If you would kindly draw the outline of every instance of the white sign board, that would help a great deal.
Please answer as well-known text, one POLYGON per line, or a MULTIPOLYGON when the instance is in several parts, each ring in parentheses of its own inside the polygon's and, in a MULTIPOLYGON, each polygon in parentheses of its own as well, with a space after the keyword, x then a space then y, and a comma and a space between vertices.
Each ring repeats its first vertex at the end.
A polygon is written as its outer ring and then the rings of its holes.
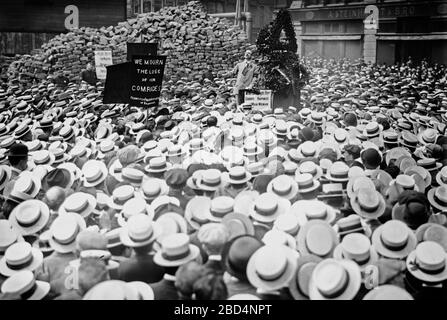
POLYGON ((106 79, 106 73, 107 71, 106 66, 112 65, 113 64, 112 57, 112 51, 95 51, 95 60, 96 74, 98 79, 106 79))
POLYGON ((252 110, 267 111, 271 110, 272 108, 272 91, 270 90, 260 90, 260 94, 256 95, 256 94, 247 93, 246 91, 245 96, 245 102, 248 102, 252 104, 252 110))

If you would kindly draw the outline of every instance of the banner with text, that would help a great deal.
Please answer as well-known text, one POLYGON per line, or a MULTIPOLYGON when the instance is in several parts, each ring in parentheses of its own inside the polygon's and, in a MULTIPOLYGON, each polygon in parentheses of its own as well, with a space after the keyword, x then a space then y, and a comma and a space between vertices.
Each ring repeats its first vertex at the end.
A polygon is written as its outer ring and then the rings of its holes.
POLYGON ((147 56, 135 55, 132 59, 133 67, 131 79, 130 96, 130 100, 133 105, 143 107, 150 107, 154 106, 154 100, 160 97, 160 94, 162 86, 163 77, 167 56, 147 56))
POLYGON ((245 93, 245 102, 251 103, 252 105, 252 110, 264 111, 268 111, 272 109, 272 91, 270 90, 260 90, 260 94, 245 93))
POLYGON ((113 63, 112 55, 112 51, 95 51, 95 60, 96 74, 97 78, 102 80, 106 79, 107 71, 106 67, 112 65, 113 63))

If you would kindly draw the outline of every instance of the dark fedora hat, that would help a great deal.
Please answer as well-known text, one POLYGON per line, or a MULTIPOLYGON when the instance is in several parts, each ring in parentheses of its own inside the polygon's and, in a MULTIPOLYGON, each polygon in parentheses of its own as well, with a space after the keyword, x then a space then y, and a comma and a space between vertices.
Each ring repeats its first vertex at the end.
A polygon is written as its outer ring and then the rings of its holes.
POLYGON ((63 188, 70 187, 73 182, 72 177, 70 173, 67 169, 60 168, 56 168, 48 172, 44 177, 42 181, 42 188, 43 190, 47 190, 52 187, 54 186, 58 186, 63 188))
POLYGON ((226 244, 223 250, 223 259, 226 271, 231 275, 242 281, 248 281, 246 271, 247 265, 251 256, 260 248, 264 245, 262 241, 259 240, 253 236, 247 235, 243 235, 235 238, 226 244))

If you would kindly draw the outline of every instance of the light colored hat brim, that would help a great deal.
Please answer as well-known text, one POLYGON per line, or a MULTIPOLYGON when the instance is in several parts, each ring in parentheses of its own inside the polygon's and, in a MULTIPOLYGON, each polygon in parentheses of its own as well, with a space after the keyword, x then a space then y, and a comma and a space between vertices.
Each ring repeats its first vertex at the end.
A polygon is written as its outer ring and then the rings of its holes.
POLYGON ((329 299, 323 296, 316 287, 314 278, 315 272, 311 278, 309 285, 309 295, 311 300, 352 300, 357 294, 360 288, 362 281, 361 273, 359 267, 355 262, 348 260, 338 260, 344 267, 347 271, 349 276, 349 283, 346 288, 344 292, 340 295, 334 298, 329 299))
POLYGON ((255 203, 250 204, 249 211, 249 215, 256 221, 263 223, 269 223, 275 221, 278 216, 285 213, 289 210, 291 206, 290 201, 284 198, 282 198, 278 197, 278 206, 276 211, 272 215, 266 216, 260 214, 255 211, 255 203))
POLYGON ((382 256, 387 258, 398 259, 402 259, 407 257, 410 253, 410 252, 414 250, 417 244, 417 240, 415 235, 413 232, 409 231, 408 241, 405 247, 399 250, 391 250, 385 247, 380 239, 382 230, 383 230, 383 225, 380 225, 374 232, 371 239, 372 244, 378 253, 382 256))
POLYGON ((166 167, 165 167, 161 169, 156 169, 150 168, 150 165, 149 165, 145 167, 145 171, 149 173, 162 173, 167 171, 171 169, 172 168, 172 164, 168 162, 166 162, 166 167))
POLYGON ((343 254, 343 249, 341 244, 340 244, 335 247, 333 254, 334 259, 341 260, 346 259, 351 260, 357 263, 362 271, 369 265, 374 264, 378 261, 379 257, 378 253, 376 251, 372 245, 370 248, 370 255, 368 260, 360 265, 359 263, 354 260, 346 258, 343 254))
POLYGON ((349 176, 348 174, 346 178, 338 178, 332 177, 329 171, 329 169, 325 176, 329 181, 334 182, 344 183, 349 181, 349 176))
MULTIPOLYGON (((73 252, 76 248, 76 240, 74 240, 70 243, 65 245, 59 243, 54 240, 53 237, 50 237, 49 242, 51 248, 55 251, 61 253, 68 253, 73 252)), ((84 219, 81 215, 74 213, 73 213, 77 220, 79 227, 80 225, 80 230, 82 230, 86 229, 86 223, 84 219)), ((61 215, 65 213, 59 213, 61 215)))
POLYGON ((85 187, 95 187, 105 181, 108 175, 108 171, 106 167, 101 166, 100 168, 101 170, 102 176, 100 180, 96 181, 93 183, 91 183, 84 179, 83 183, 85 187))
POLYGON ((141 300, 153 300, 155 299, 153 290, 147 283, 140 281, 131 281, 133 282, 128 282, 127 285, 133 286, 141 297, 141 300))
MULTIPOLYGON (((305 214, 304 210, 302 210, 302 206, 312 202, 315 202, 315 200, 299 200, 294 203, 291 208, 291 212, 296 212, 295 214, 298 219, 298 222, 301 228, 302 227, 309 221, 313 220, 309 220, 305 214)), ((327 209, 326 213, 327 213, 325 219, 314 219, 317 220, 324 221, 330 224, 332 224, 335 220, 337 214, 336 210, 332 207, 328 205, 325 204, 327 209)))
POLYGON ((200 250, 197 246, 190 244, 189 247, 190 251, 189 255, 181 259, 171 261, 166 259, 162 256, 162 252, 161 250, 156 253, 154 257, 154 262, 158 265, 164 267, 175 267, 180 266, 188 262, 197 258, 200 254, 200 250))
POLYGON ((121 231, 120 236, 121 243, 125 246, 133 248, 137 247, 141 247, 152 243, 162 234, 162 230, 160 226, 156 223, 153 223, 153 231, 152 236, 148 239, 142 242, 136 242, 130 239, 127 226, 125 225, 121 231))
POLYGON ((120 164, 118 159, 111 164, 111 165, 108 171, 110 175, 114 177, 114 178, 120 182, 123 182, 122 174, 120 173, 116 173, 115 174, 114 169, 119 166, 122 168, 122 165, 120 164))
MULTIPOLYGON (((447 268, 444 268, 441 272, 437 273, 430 274, 423 271, 416 265, 416 252, 414 249, 408 256, 406 260, 406 262, 407 270, 416 278, 424 282, 429 283, 438 283, 447 280, 447 268)), ((445 254, 445 262, 447 265, 447 254, 445 254)))
MULTIPOLYGON (((447 183, 442 180, 441 175, 441 171, 439 171, 436 175, 435 179, 439 186, 447 185, 447 183)), ((431 178, 431 175, 430 176, 431 178)))
POLYGON ((11 213, 9 217, 9 222, 22 236, 26 236, 30 235, 35 234, 43 229, 47 224, 49 220, 50 216, 50 211, 48 207, 38 200, 28 200, 27 202, 23 202, 18 205, 11 213), (31 202, 36 204, 34 205, 39 205, 40 209, 41 215, 38 221, 29 227, 24 227, 19 224, 15 216, 18 211, 26 204, 31 202))
MULTIPOLYGON (((297 263, 297 257, 296 252, 292 249, 285 246, 279 246, 279 248, 283 248, 287 258, 287 268, 280 277, 272 281, 267 281, 259 277, 257 273, 255 268, 256 258, 260 255, 261 251, 259 249, 251 256, 247 265, 247 276, 250 283, 255 287, 262 290, 271 291, 277 290, 282 288, 287 287, 295 272, 296 267, 297 263)), ((262 249, 263 247, 259 248, 262 249)))
POLYGON ((333 244, 332 248, 327 255, 319 257, 323 258, 327 258, 332 257, 333 251, 339 243, 339 239, 338 235, 332 227, 326 222, 322 220, 310 220, 304 225, 300 229, 296 238, 297 240, 297 246, 298 250, 302 255, 307 254, 311 254, 320 256, 313 252, 310 252, 306 244, 306 237, 309 230, 312 226, 319 224, 327 227, 328 231, 331 235, 332 239, 332 244, 333 244))
POLYGON ((230 233, 230 235, 229 240, 230 240, 239 236, 244 235, 249 235, 254 236, 255 232, 254 227, 248 216, 238 213, 232 213, 225 215, 226 216, 222 219, 221 223, 226 226, 230 233), (232 221, 236 221, 243 227, 244 231, 245 232, 240 232, 240 230, 234 228, 232 223, 230 222, 232 221))
MULTIPOLYGON (((383 215, 386 209, 386 203, 383 196, 379 193, 378 198, 379 196, 379 205, 377 209, 373 212, 369 212, 365 211, 361 208, 359 203, 357 202, 357 198, 355 195, 351 198, 350 202, 351 206, 355 213, 362 217, 362 218, 369 219, 375 219, 383 215)), ((378 192, 374 190, 374 192, 378 192)))
MULTIPOLYGON (((323 175, 323 169, 319 166, 317 165, 316 167, 317 173, 314 175, 313 176, 315 180, 319 180, 323 175)), ((300 171, 302 173, 299 168, 298 166, 298 171, 300 171)))
MULTIPOLYGON (((316 265, 323 260, 322 258, 315 255, 310 254, 306 254, 298 258, 296 270, 293 277, 289 283, 289 289, 290 293, 295 300, 309 300, 309 298, 306 293, 302 292, 302 291, 298 286, 297 278, 299 274, 301 267, 302 267, 307 264, 312 263, 316 265)), ((310 276, 309 278, 309 283, 310 281, 310 276)))
POLYGON ((313 180, 313 184, 314 183, 312 187, 307 188, 303 189, 299 189, 299 185, 298 188, 298 193, 309 193, 314 191, 318 189, 321 185, 321 183, 317 180, 313 180))
POLYGON ((225 183, 236 184, 234 185, 243 184, 249 182, 252 178, 252 177, 251 173, 247 172, 246 173, 246 178, 242 180, 235 180, 231 179, 229 174, 228 172, 224 172, 223 174, 222 172, 222 181, 225 183))
POLYGON ((431 205, 432 206, 437 209, 443 211, 447 210, 447 206, 443 206, 436 202, 434 198, 434 193, 435 195, 436 188, 432 188, 434 189, 430 189, 427 194, 427 197, 431 205))
POLYGON ((267 192, 270 193, 274 194, 281 198, 288 199, 286 200, 291 200, 295 198, 298 194, 298 185, 294 180, 293 178, 289 178, 293 181, 291 181, 291 189, 289 193, 284 195, 280 195, 276 193, 275 192, 273 189, 273 181, 275 180, 270 181, 268 185, 267 186, 267 192))
POLYGON ((33 271, 40 267, 43 261, 43 254, 39 249, 33 248, 32 247, 31 252, 33 257, 32 260, 31 264, 21 269, 15 270, 8 267, 5 256, 3 256, 0 260, 0 274, 5 275, 3 276, 9 277, 20 271, 26 270, 33 271))
MULTIPOLYGON (((85 193, 85 196, 89 204, 88 207, 81 212, 72 212, 79 215, 83 218, 85 218, 89 216, 93 212, 96 207, 97 203, 96 197, 92 195, 85 193)), ((68 212, 62 204, 59 210, 59 214, 65 214, 68 212)))
POLYGON ((343 236, 350 233, 362 233, 362 232, 369 238, 371 238, 372 233, 372 229, 371 228, 366 222, 363 218, 361 220, 362 230, 357 230, 349 231, 341 233, 339 231, 339 227, 337 223, 333 226, 335 232, 341 236, 343 236))
POLYGON ((49 292, 51 287, 49 283, 37 280, 36 281, 36 288, 34 292, 27 300, 41 300, 45 297, 46 297, 49 292))

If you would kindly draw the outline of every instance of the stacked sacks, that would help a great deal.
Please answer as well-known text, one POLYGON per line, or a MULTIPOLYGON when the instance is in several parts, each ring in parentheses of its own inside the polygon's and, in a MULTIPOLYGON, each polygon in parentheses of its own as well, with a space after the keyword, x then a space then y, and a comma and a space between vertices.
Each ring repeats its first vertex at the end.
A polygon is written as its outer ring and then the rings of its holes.
POLYGON ((188 75, 192 75, 194 79, 199 79, 203 70, 223 71, 232 68, 245 50, 251 48, 246 35, 239 27, 232 26, 225 20, 208 16, 199 1, 193 1, 183 6, 164 8, 157 12, 142 14, 137 17, 120 23, 116 26, 103 27, 98 29, 84 27, 65 34, 60 34, 42 46, 41 50, 35 55, 24 55, 9 69, 9 79, 17 79, 20 73, 25 84, 32 77, 43 79, 50 75, 57 75, 67 71, 70 81, 79 80, 80 73, 88 62, 94 63, 94 50, 111 50, 113 55, 113 63, 125 62, 127 49, 126 42, 159 42, 158 54, 168 56, 165 73, 168 76, 176 72, 188 75))

